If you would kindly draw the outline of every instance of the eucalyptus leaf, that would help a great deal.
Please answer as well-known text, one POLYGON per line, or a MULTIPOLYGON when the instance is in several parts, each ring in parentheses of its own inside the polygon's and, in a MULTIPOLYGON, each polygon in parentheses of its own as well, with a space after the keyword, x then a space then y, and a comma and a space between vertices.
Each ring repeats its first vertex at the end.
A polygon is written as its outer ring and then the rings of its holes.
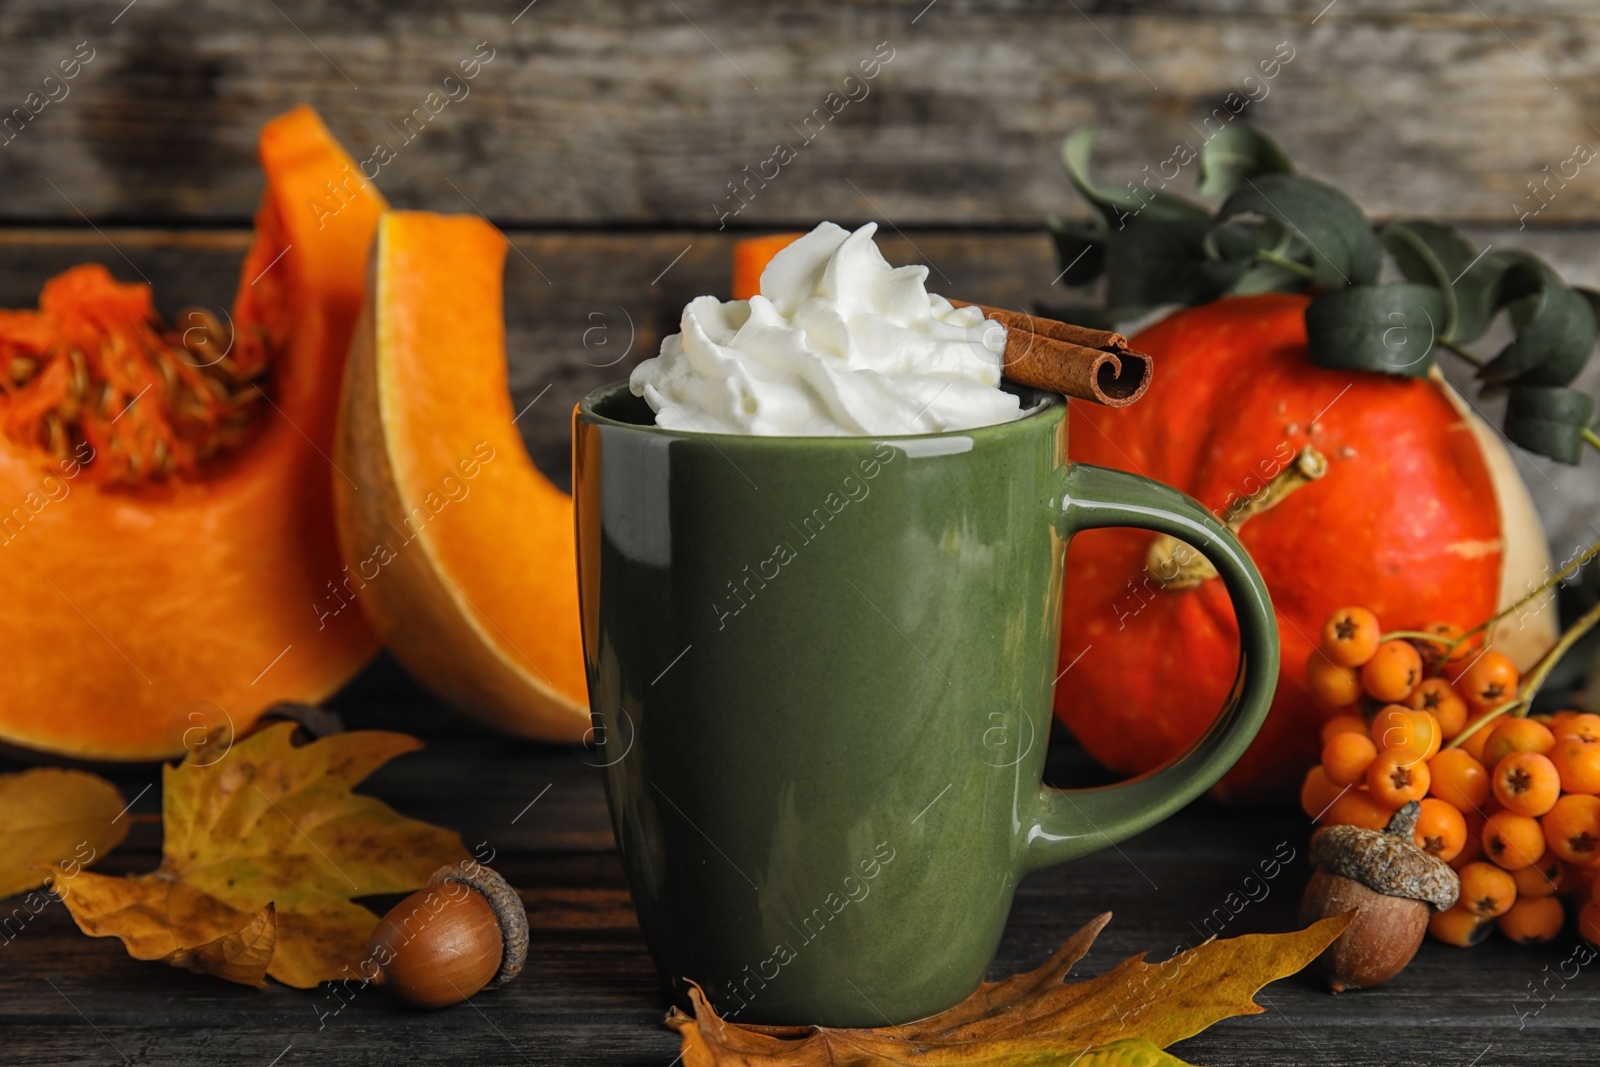
MULTIPOLYGON (((1586 301, 1595 315, 1598 324, 1600 322, 1600 292, 1584 287, 1574 287, 1574 291, 1586 301)), ((1595 572, 1600 574, 1600 568, 1595 572)))
POLYGON ((1431 355, 1445 308, 1440 291, 1430 285, 1402 282, 1389 284, 1356 286, 1320 295, 1311 302, 1305 314, 1311 362, 1324 368, 1365 371, 1407 377, 1426 377, 1432 365, 1431 355))
POLYGON ((1499 354, 1479 371, 1479 378, 1492 385, 1511 383, 1528 386, 1565 386, 1577 376, 1593 349, 1597 337, 1596 315, 1587 298, 1563 284, 1555 273, 1535 257, 1520 254, 1507 258, 1495 302, 1509 308, 1516 336, 1499 354))
POLYGON ((1281 224, 1301 240, 1311 250, 1312 288, 1323 292, 1349 285, 1370 285, 1376 281, 1383 249, 1360 208, 1342 193, 1328 185, 1299 175, 1271 173, 1245 180, 1245 184, 1231 194, 1218 212, 1218 221, 1227 222, 1241 215, 1259 215, 1281 224))
POLYGON ((1130 180, 1124 188, 1100 187, 1093 182, 1089 167, 1090 153, 1100 131, 1092 127, 1075 131, 1063 141, 1062 157, 1070 179, 1078 190, 1100 213, 1112 231, 1124 230, 1133 219, 1150 212, 1165 215, 1205 219, 1209 216, 1201 207, 1181 198, 1147 189, 1142 191, 1136 189, 1130 180))
POLYGON ((1385 226, 1379 237, 1404 277, 1411 282, 1435 284, 1445 296, 1446 320, 1440 340, 1460 345, 1468 344, 1483 335, 1500 307, 1500 278, 1515 259, 1514 254, 1481 252, 1454 227, 1427 219, 1407 219, 1385 226))
POLYGON ((1137 310, 1173 303, 1198 304, 1220 297, 1250 264, 1244 260, 1217 262, 1206 256, 1205 241, 1211 227, 1208 219, 1153 206, 1128 220, 1121 230, 1112 229, 1107 251, 1107 302, 1111 308, 1137 310))
POLYGON ((1108 223, 1116 223, 1125 211, 1139 211, 1144 202, 1130 191, 1111 188, 1102 189, 1095 184, 1090 174, 1089 162, 1093 145, 1100 131, 1093 126, 1073 131, 1064 141, 1061 148, 1062 158, 1070 179, 1081 194, 1100 211, 1108 223))
POLYGON ((1234 283, 1228 291, 1231 295, 1253 295, 1270 292, 1298 292, 1305 288, 1307 280, 1302 274, 1271 262, 1260 262, 1246 270, 1234 283))
POLYGON ((1203 247, 1208 258, 1219 261, 1254 258, 1257 251, 1264 246, 1261 228, 1231 223, 1221 223, 1211 227, 1204 240, 1203 247))
POLYGON ((1200 183, 1198 191, 1201 196, 1229 196, 1247 179, 1274 173, 1293 173, 1293 167, 1283 150, 1266 134, 1248 123, 1236 122, 1213 132, 1203 144, 1199 155, 1200 183))
POLYGON ((1594 413, 1594 399, 1581 391, 1563 387, 1531 386, 1518 385, 1510 389, 1504 425, 1505 435, 1521 447, 1573 466, 1580 462, 1584 447, 1583 430, 1588 427, 1594 413))
POLYGON ((1058 260, 1063 269, 1058 281, 1070 287, 1086 286, 1097 280, 1104 273, 1107 242, 1109 231, 1104 218, 1097 214, 1085 220, 1070 220, 1050 219, 1048 223, 1050 233, 1058 254, 1058 260))
MULTIPOLYGON (((1243 230, 1251 235, 1255 247, 1247 251, 1251 264, 1239 277, 1228 291, 1234 295, 1248 295, 1280 291, 1299 292, 1307 288, 1313 274, 1310 248, 1290 230, 1275 220, 1262 218, 1253 225, 1243 227, 1237 223, 1220 223, 1213 232, 1217 234, 1227 230, 1243 230)), ((1230 250, 1238 245, 1229 244, 1230 250)))

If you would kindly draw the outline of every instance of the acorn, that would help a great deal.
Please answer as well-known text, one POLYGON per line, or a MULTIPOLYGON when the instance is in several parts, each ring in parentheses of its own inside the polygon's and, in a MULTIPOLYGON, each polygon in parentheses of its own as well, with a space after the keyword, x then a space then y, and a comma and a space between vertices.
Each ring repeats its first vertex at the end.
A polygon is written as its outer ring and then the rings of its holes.
POLYGON ((1300 920, 1303 924, 1356 910, 1354 920, 1312 966, 1335 992, 1377 986, 1401 971, 1413 958, 1427 930, 1431 911, 1445 911, 1456 902, 1461 887, 1457 873, 1442 861, 1415 845, 1413 836, 1421 805, 1412 800, 1396 811, 1382 832, 1345 825, 1323 828, 1312 837, 1309 853, 1315 870, 1302 899, 1300 920))
POLYGON ((372 980, 396 1000, 415 1008, 439 1008, 459 1003, 483 989, 501 986, 519 975, 527 959, 529 929, 526 911, 517 893, 499 873, 470 859, 435 870, 427 886, 402 900, 379 921, 369 940, 367 962, 375 974, 372 980))

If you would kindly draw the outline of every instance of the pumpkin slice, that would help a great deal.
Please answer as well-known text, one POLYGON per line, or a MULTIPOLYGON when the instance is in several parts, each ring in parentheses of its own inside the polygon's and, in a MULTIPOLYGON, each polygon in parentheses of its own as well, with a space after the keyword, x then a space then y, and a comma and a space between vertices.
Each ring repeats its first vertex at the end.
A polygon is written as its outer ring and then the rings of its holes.
POLYGON ((365 305, 350 359, 335 458, 354 483, 335 483, 341 542, 361 606, 386 645, 417 679, 463 710, 508 732, 549 741, 578 741, 589 728, 579 626, 572 500, 539 472, 525 452, 512 409, 507 381, 502 295, 505 237, 479 217, 391 211, 380 220, 365 305))
POLYGON ((171 756, 205 733, 246 729, 274 700, 319 701, 341 687, 373 653, 376 644, 359 611, 328 610, 328 593, 343 577, 333 529, 330 454, 342 365, 359 308, 365 259, 382 201, 308 107, 270 121, 259 138, 267 184, 229 325, 187 314, 169 328, 156 320, 148 286, 117 283, 97 264, 74 268, 46 285, 38 311, 0 312, 0 586, 8 609, 0 615, 0 647, 6 648, 0 741, 79 758, 141 760, 171 756))

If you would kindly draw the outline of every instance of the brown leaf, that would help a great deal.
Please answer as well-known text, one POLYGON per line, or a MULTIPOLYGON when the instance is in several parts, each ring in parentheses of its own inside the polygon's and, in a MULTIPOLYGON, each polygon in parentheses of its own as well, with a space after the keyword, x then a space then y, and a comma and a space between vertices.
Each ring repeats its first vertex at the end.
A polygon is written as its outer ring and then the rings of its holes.
POLYGON ((44 768, 0 776, 0 863, 0 898, 41 886, 49 877, 48 864, 59 864, 76 874, 77 870, 110 851, 125 838, 130 822, 121 817, 125 804, 115 785, 83 771, 44 768))
POLYGON ((92 936, 119 936, 134 958, 163 960, 252 985, 261 981, 250 969, 256 954, 266 951, 265 972, 283 983, 305 989, 327 980, 358 977, 376 916, 350 899, 358 895, 403 893, 422 886, 437 867, 468 858, 457 834, 402 816, 374 798, 353 794, 350 788, 393 757, 422 747, 413 737, 378 730, 334 734, 297 748, 290 743, 295 724, 282 722, 237 742, 226 758, 212 765, 181 764, 163 769, 163 862, 155 872, 124 878, 79 874, 65 900, 80 928, 92 936))
POLYGON ((665 1021, 681 1034, 684 1067, 874 1067, 885 1064, 930 1067, 1093 1064, 1178 1064, 1159 1049, 1199 1032, 1220 1019, 1264 1011, 1252 998, 1257 989, 1306 967, 1345 929, 1349 916, 1327 918, 1301 931, 1208 941, 1161 964, 1147 964, 1142 953, 1087 981, 1065 984, 1066 977, 1111 916, 1103 914, 1077 933, 1040 968, 982 986, 965 1001, 943 1013, 905 1025, 866 1029, 738 1026, 719 1018, 696 985, 690 991, 694 1017, 673 1008, 665 1021))
POLYGON ((164 959, 169 964, 203 974, 211 974, 231 981, 263 988, 267 985, 265 978, 274 953, 277 937, 277 926, 274 906, 269 902, 251 922, 241 929, 195 947, 178 949, 164 959))

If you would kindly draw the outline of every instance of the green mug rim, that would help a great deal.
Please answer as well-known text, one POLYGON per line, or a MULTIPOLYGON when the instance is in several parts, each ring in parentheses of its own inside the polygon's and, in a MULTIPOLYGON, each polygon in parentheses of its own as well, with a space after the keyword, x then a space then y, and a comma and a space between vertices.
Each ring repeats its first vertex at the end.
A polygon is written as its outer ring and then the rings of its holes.
POLYGON ((597 410, 598 405, 627 397, 644 403, 643 398, 632 394, 629 380, 617 380, 592 390, 578 402, 578 416, 594 424, 690 440, 710 440, 762 447, 779 447, 803 444, 812 447, 851 448, 863 441, 909 441, 966 436, 980 441, 1032 429, 1034 423, 1055 413, 1066 414, 1067 406, 1063 395, 1010 382, 1003 382, 1004 391, 1012 392, 1032 407, 1018 419, 965 429, 912 434, 808 435, 768 435, 682 430, 616 419, 597 410))

